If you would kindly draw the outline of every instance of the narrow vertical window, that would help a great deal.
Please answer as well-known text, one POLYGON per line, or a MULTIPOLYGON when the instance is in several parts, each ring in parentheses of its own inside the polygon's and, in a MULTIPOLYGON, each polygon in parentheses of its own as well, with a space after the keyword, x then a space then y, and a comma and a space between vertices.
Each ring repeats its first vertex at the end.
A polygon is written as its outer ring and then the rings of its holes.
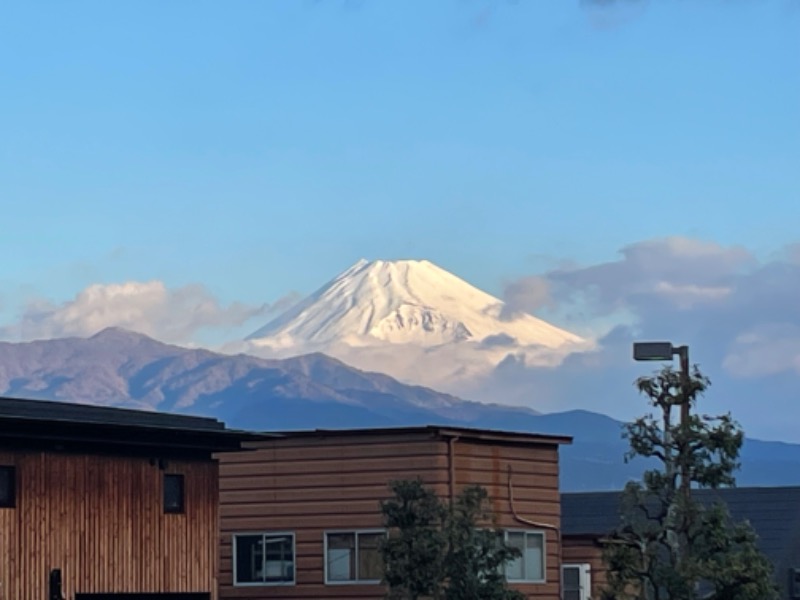
POLYGON ((0 466, 0 507, 5 508, 14 508, 16 505, 16 470, 14 466, 0 466))
POLYGON ((591 577, 589 564, 564 564, 562 567, 562 591, 564 600, 589 600, 591 593, 591 577))
POLYGON ((164 483, 163 487, 164 499, 164 513, 184 513, 184 476, 180 474, 164 474, 164 483))

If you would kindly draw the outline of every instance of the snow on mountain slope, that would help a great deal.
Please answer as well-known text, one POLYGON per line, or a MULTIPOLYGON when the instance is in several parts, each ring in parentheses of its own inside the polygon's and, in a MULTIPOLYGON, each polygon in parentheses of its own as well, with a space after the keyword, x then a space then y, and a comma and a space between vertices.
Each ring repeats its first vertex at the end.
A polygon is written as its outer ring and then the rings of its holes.
POLYGON ((463 392, 471 379, 485 375, 510 355, 529 364, 556 365, 570 352, 586 349, 590 344, 578 336, 528 314, 520 314, 507 318, 502 315, 504 302, 426 260, 371 261, 361 260, 315 292, 248 337, 245 351, 266 357, 283 357, 312 352, 323 352, 362 369, 385 372, 403 381, 463 392))
POLYGON ((581 343, 579 337, 526 314, 507 320, 501 320, 502 301, 480 290, 428 261, 369 261, 361 260, 325 286, 249 337, 257 345, 278 348, 291 348, 297 345, 324 345, 343 342, 355 345, 367 345, 379 342, 428 346, 464 341, 479 342, 486 340, 513 338, 518 344, 556 348, 568 343, 581 343))

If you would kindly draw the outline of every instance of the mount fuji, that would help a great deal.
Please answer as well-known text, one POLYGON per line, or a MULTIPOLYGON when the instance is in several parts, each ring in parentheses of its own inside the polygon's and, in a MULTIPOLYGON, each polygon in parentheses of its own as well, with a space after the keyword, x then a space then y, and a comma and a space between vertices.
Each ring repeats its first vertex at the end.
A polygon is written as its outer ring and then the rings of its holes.
MULTIPOLYGON (((591 348, 591 342, 526 313, 510 313, 504 302, 426 260, 369 261, 361 260, 316 291, 246 338, 245 352, 263 357, 280 358, 316 352, 325 353, 363 370, 383 372, 405 382, 428 386, 451 393, 463 394, 505 360, 511 359, 539 366, 556 366, 570 353, 591 348)), ((474 399, 498 401, 495 397, 474 399)))

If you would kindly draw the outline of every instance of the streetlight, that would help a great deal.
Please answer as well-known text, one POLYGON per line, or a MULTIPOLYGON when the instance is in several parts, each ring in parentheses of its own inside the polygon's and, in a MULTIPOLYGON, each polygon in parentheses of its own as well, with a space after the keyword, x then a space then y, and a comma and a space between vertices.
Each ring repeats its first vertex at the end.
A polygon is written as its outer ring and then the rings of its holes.
MULTIPOLYGON (((682 426, 687 426, 689 421, 690 403, 689 395, 690 391, 689 350, 687 345, 675 347, 671 342, 634 342, 633 347, 633 358, 637 361, 672 361, 674 356, 678 354, 680 361, 681 385, 682 397, 680 418, 682 426)), ((681 474, 681 488, 687 499, 690 491, 688 464, 684 461, 681 474)))

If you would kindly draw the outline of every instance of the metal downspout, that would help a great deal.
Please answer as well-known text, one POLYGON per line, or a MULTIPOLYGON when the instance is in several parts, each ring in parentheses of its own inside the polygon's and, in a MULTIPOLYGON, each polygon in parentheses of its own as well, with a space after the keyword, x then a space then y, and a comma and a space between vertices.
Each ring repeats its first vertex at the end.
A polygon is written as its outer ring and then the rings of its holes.
POLYGON ((459 438, 458 436, 448 437, 448 457, 449 479, 449 500, 451 505, 454 503, 455 499, 456 477, 455 458, 454 448, 455 443, 459 438))
MULTIPOLYGON (((511 465, 508 465, 508 484, 509 504, 513 518, 520 523, 544 529, 548 529, 555 532, 557 542, 559 571, 558 578, 558 597, 562 598, 562 579, 560 570, 560 566, 563 561, 563 552, 561 532, 560 527, 551 524, 530 520, 520 516, 517 512, 514 503, 514 496, 512 478, 513 471, 511 465)), ((546 558, 546 544, 544 550, 546 558)))

